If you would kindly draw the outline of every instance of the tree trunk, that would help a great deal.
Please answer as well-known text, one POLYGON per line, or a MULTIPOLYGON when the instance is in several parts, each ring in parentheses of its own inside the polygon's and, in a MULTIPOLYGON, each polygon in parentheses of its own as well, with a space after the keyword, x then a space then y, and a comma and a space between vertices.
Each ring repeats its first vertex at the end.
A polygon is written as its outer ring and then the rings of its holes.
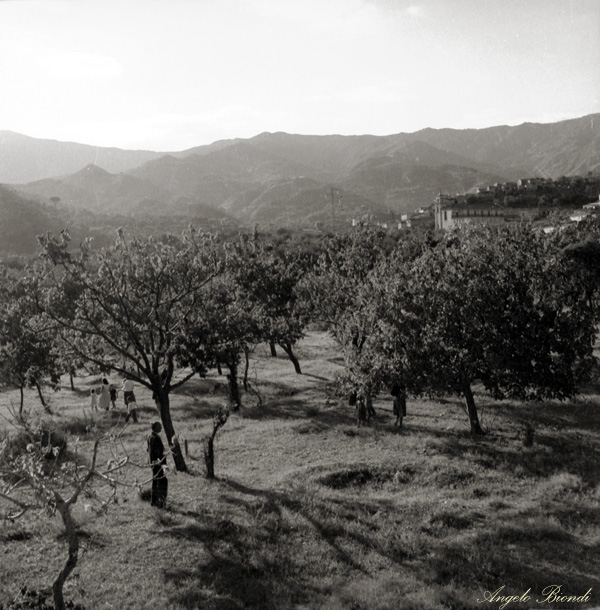
POLYGON ((292 345, 289 343, 279 343, 284 350, 293 364, 295 369, 296 374, 302 374, 300 364, 297 358, 293 352, 292 345))
POLYGON ((269 344, 271 357, 277 357, 277 355, 275 343, 274 341, 270 341, 269 344))
POLYGON ((468 382, 464 387, 463 391, 465 398, 470 424, 472 435, 484 435, 485 433, 481 427, 478 417, 477 409, 475 403, 471 387, 468 382))
POLYGON ((184 472, 188 471, 178 438, 175 433, 170 412, 170 402, 168 393, 164 393, 161 388, 160 392, 155 392, 155 403, 159 411, 163 428, 172 453, 175 466, 177 471, 184 472))
POLYGON ((23 416, 24 398, 24 389, 22 384, 19 388, 20 392, 20 398, 19 413, 19 417, 21 420, 23 416))
POLYGON ((239 388, 237 379, 238 367, 237 361, 231 363, 227 363, 227 366, 230 372, 228 376, 229 395, 233 410, 238 410, 241 406, 241 401, 239 388))
POLYGON ((213 429, 211 435, 205 438, 204 455, 207 473, 207 478, 211 479, 215 479, 214 468, 214 440, 219 429, 225 425, 229 417, 229 409, 224 410, 220 408, 218 413, 213 419, 213 429))
POLYGON ((42 406, 46 409, 47 407, 44 397, 42 393, 41 387, 37 379, 34 383, 36 387, 42 406))
POLYGON ((59 497, 56 500, 56 507, 61 516, 66 532, 68 543, 68 557, 66 562, 52 586, 55 610, 65 610, 65 604, 63 592, 64 583, 77 565, 79 545, 79 534, 77 533, 76 524, 71 514, 71 507, 59 497))
POLYGON ((222 373, 222 368, 220 363, 217 363, 217 371, 220 376, 224 373, 222 373))
POLYGON ((70 386, 72 391, 75 391, 74 380, 74 376, 72 372, 70 372, 69 375, 70 382, 70 386))
POLYGON ((245 358, 245 363, 243 381, 244 390, 247 392, 249 391, 248 381, 249 361, 249 350, 245 348, 244 352, 245 358))
POLYGON ((47 413, 51 413, 51 410, 45 400, 39 383, 36 379, 35 383, 41 403, 44 409, 47 413))
POLYGON ((206 443, 204 449, 204 458, 206 466, 207 478, 211 479, 215 479, 214 470, 214 435, 207 437, 205 441, 206 443))

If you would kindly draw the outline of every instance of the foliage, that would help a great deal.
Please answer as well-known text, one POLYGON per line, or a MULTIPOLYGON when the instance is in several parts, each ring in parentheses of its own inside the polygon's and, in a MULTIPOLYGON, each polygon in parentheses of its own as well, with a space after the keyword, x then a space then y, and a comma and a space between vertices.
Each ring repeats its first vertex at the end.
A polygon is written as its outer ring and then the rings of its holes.
POLYGON ((48 320, 36 312, 32 284, 27 278, 19 279, 5 270, 0 272, 0 382, 20 389, 20 410, 23 410, 23 389, 31 383, 39 385, 44 374, 48 373, 54 368, 54 358, 48 331, 48 320))
POLYGON ((465 397, 473 432, 481 432, 471 387, 475 381, 480 381, 490 395, 497 399, 510 397, 525 400, 574 397, 579 383, 591 369, 594 335, 593 319, 574 288, 564 258, 550 239, 526 226, 507 228, 461 228, 449 233, 436 247, 425 248, 417 257, 404 248, 370 266, 353 289, 354 302, 342 288, 337 289, 344 307, 339 307, 334 333, 344 347, 348 372, 352 385, 375 391, 386 385, 401 384, 415 396, 425 392, 458 394, 465 397))
MULTIPOLYGON (((48 234, 41 239, 43 265, 38 266, 38 274, 46 289, 39 295, 38 306, 56 323, 56 330, 72 357, 127 376, 152 390, 170 444, 175 434, 169 407, 169 393, 202 370, 206 363, 200 355, 206 353, 203 334, 187 332, 205 320, 206 287, 220 272, 221 265, 217 253, 216 241, 213 237, 190 230, 178 238, 170 236, 162 240, 126 239, 121 231, 114 246, 94 252, 87 241, 82 244, 79 255, 72 255, 67 248, 70 237, 64 232, 59 240, 48 234), (194 354, 193 369, 176 378, 177 364, 193 362, 189 354, 194 354)), ((176 445, 173 451, 177 469, 186 470, 185 461, 176 445)))

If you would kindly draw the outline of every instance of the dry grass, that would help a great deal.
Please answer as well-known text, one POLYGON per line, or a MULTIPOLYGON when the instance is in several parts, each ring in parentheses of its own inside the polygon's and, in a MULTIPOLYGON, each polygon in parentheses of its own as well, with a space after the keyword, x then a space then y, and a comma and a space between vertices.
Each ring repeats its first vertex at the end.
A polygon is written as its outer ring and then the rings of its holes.
MULTIPOLYGON (((504 584, 506 594, 540 593, 545 586, 559 583, 567 593, 581 595, 592 587, 590 604, 560 604, 561 608, 597 606, 600 587, 600 449, 597 389, 591 386, 585 399, 575 403, 532 405, 495 403, 478 395, 491 434, 478 441, 469 438, 467 418, 456 400, 410 402, 404 430, 395 430, 388 396, 374 403, 378 413, 371 427, 356 429, 352 407, 330 396, 331 379, 341 365, 334 346, 324 333, 311 333, 298 350, 304 374, 298 377, 285 357, 268 358, 266 350, 256 351, 252 373, 267 404, 260 410, 249 393, 242 413, 233 415, 216 439, 216 482, 204 479, 201 438, 210 431, 212 414, 226 398, 224 377, 190 382, 171 402, 177 431, 190 442, 189 475, 171 473, 168 511, 155 510, 134 491, 124 491, 107 514, 96 518, 77 507, 85 546, 75 575, 66 585, 67 596, 91 609, 288 609, 377 610, 499 607, 476 601, 504 584), (524 448, 522 441, 526 422, 535 426, 533 446, 524 448)), ((58 519, 1 526, 0 601, 10 600, 22 585, 38 589, 51 583, 65 555, 58 519)), ((55 418, 65 429, 80 435, 90 380, 78 380, 81 394, 65 390, 51 396, 55 418)), ((145 460, 145 435, 156 416, 148 392, 138 391, 142 423, 128 426, 124 436, 127 450, 145 460)), ((99 428, 107 428, 120 416, 111 412, 95 418, 99 428)), ((11 395, 2 395, 0 409, 5 410, 11 395)), ((129 478, 145 475, 131 469, 129 478)), ((526 604, 510 604, 511 608, 532 607, 526 604)))

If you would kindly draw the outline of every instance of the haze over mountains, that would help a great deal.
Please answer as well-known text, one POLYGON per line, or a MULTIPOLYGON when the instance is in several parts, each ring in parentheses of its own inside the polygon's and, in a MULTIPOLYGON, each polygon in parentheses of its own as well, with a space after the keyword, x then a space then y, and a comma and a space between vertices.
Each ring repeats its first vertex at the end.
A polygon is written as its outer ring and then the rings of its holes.
POLYGON ((463 130, 431 129, 385 136, 307 136, 268 132, 249 139, 225 140, 175 153, 120 150, 30 138, 9 132, 0 132, 0 182, 7 183, 23 197, 43 202, 60 197, 59 207, 74 210, 90 210, 99 214, 121 214, 163 216, 179 215, 219 222, 297 227, 332 222, 343 225, 366 214, 385 218, 430 204, 438 192, 453 193, 469 192, 478 186, 536 176, 557 178, 563 175, 578 175, 600 171, 600 114, 549 124, 529 124, 463 130))

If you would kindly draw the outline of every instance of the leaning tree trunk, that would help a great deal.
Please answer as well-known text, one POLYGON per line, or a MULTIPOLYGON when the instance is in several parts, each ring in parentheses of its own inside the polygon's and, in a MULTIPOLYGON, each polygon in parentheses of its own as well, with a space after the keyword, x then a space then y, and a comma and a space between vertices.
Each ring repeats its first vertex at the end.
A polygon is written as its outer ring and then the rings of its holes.
POLYGON ((68 543, 68 557, 66 562, 52 586, 55 610, 66 610, 63 592, 64 583, 77 565, 79 545, 79 535, 77 532, 76 524, 71 514, 71 506, 59 497, 55 496, 56 502, 56 507, 63 521, 65 527, 68 543))
POLYGON ((211 435, 207 436, 205 440, 204 455, 205 462, 207 473, 207 478, 211 479, 215 479, 214 468, 214 440, 219 429, 226 424, 229 414, 229 410, 220 408, 217 414, 213 419, 213 429, 211 435))
POLYGON ((288 357, 293 364, 295 369, 296 374, 302 374, 302 373, 299 361, 293 352, 292 345, 291 343, 279 343, 284 350, 288 356, 288 357))
POLYGON ((44 400, 44 396, 42 393, 42 389, 40 385, 40 382, 36 379, 34 382, 36 388, 38 392, 38 396, 40 397, 40 402, 42 403, 42 407, 44 407, 44 410, 47 406, 45 398, 44 400))
POLYGON ((43 407, 46 412, 50 412, 50 410, 46 402, 42 392, 41 387, 38 381, 36 379, 35 384, 40 400, 43 407))
POLYGON ((481 427, 478 417, 478 414, 470 384, 466 383, 463 389, 469 418, 470 422, 471 434, 476 436, 486 434, 481 427))
POLYGON ((177 471, 184 472, 188 471, 180 444, 179 440, 176 435, 173 425, 170 412, 170 402, 169 395, 162 390, 155 393, 155 403, 160 414, 163 428, 168 441, 175 465, 177 471))
POLYGON ((271 357, 277 357, 275 342, 271 340, 269 343, 271 357))
POLYGON ((226 364, 229 370, 228 380, 229 390, 229 396, 234 410, 238 410, 241 406, 241 400, 239 387, 237 378, 238 368, 238 362, 231 362, 226 364))

